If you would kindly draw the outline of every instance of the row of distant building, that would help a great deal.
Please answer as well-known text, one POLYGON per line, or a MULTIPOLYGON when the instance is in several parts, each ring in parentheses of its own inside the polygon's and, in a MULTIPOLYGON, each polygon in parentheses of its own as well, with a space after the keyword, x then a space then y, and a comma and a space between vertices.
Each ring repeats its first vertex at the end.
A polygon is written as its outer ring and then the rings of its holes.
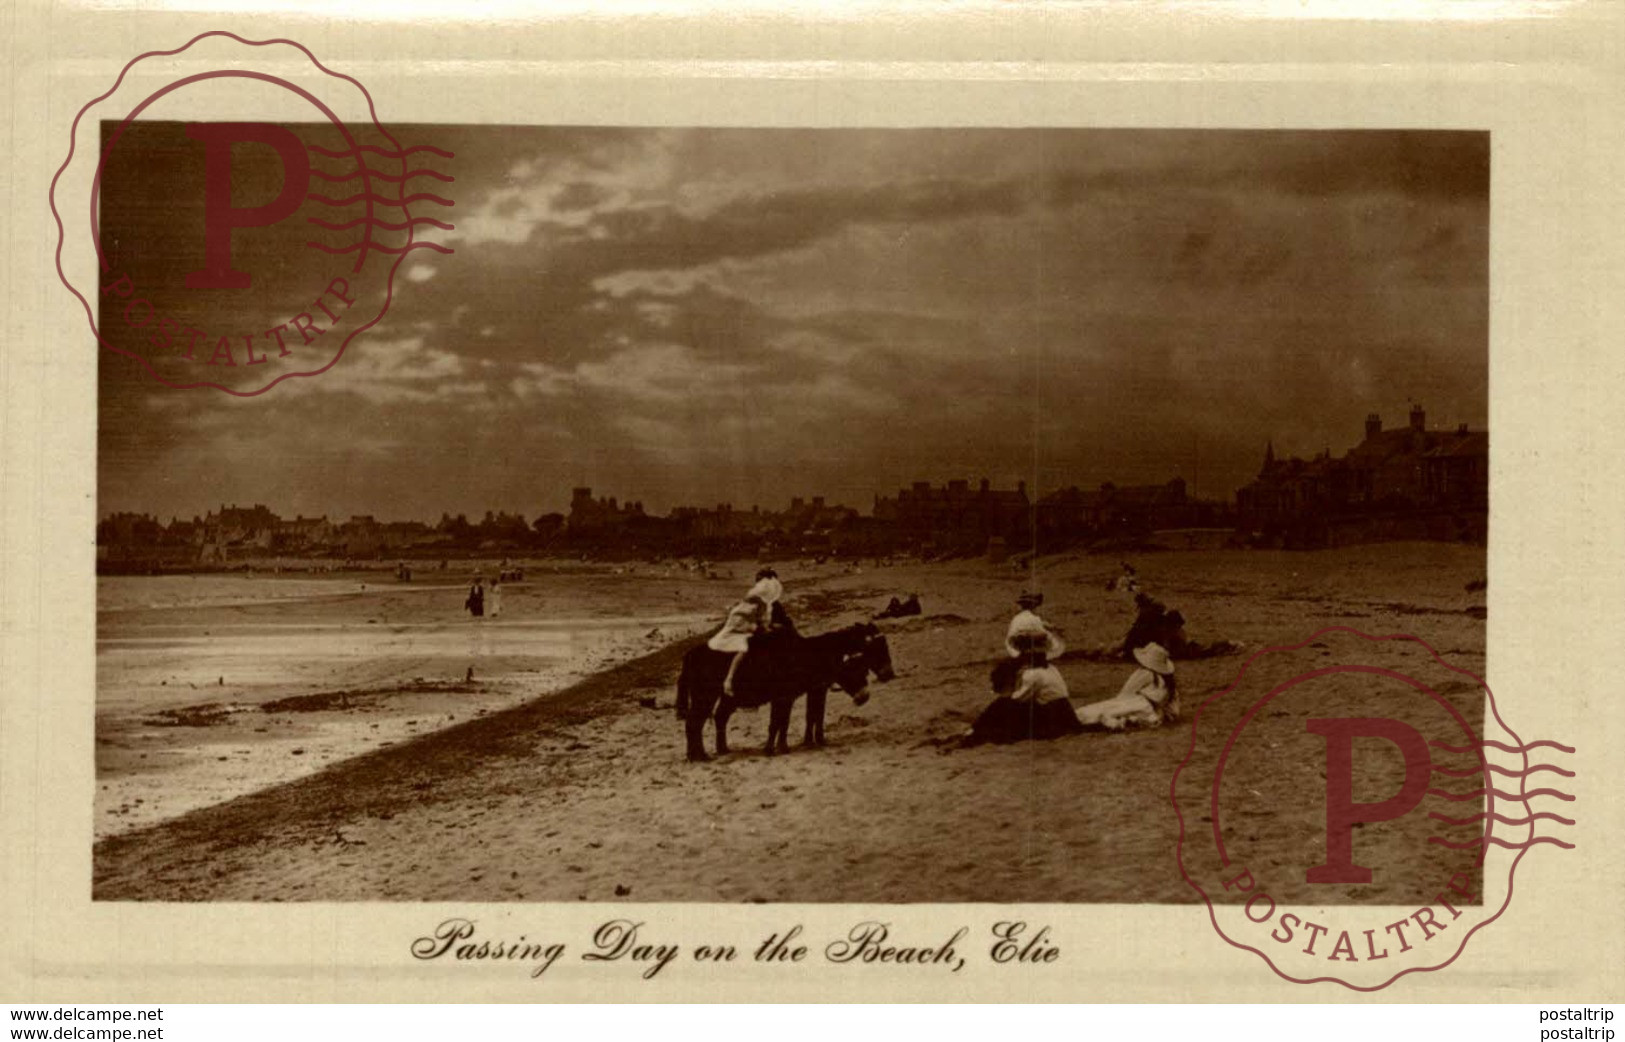
POLYGON ((1269 443, 1258 476, 1237 492, 1234 503, 1193 498, 1181 477, 1160 484, 1061 489, 1033 500, 1024 481, 1009 489, 993 488, 990 481, 916 482, 892 496, 876 496, 869 514, 819 498, 795 498, 785 510, 737 509, 731 504, 675 508, 664 516, 649 515, 641 502, 594 495, 590 487, 573 488, 567 514, 545 514, 528 523, 519 515, 489 512, 478 523, 444 514, 439 524, 379 521, 373 517, 282 519, 265 506, 223 506, 205 516, 163 524, 148 515, 114 514, 97 526, 98 551, 104 562, 157 557, 212 565, 240 558, 286 555, 340 555, 351 558, 451 555, 464 550, 678 553, 763 552, 873 554, 908 551, 939 555, 1060 550, 1101 538, 1134 537, 1167 530, 1229 530, 1239 539, 1276 545, 1315 546, 1384 538, 1483 539, 1488 504, 1488 433, 1467 428, 1429 429, 1418 405, 1404 427, 1385 429, 1376 413, 1367 418, 1363 439, 1342 456, 1278 457, 1269 443))
POLYGON ((1378 413, 1366 417, 1363 440, 1339 457, 1327 450, 1310 459, 1277 457, 1270 443, 1257 478, 1236 492, 1238 523, 1247 531, 1301 545, 1325 545, 1388 538, 1437 538, 1479 541, 1486 537, 1489 483, 1489 434, 1462 424, 1450 429, 1428 429, 1424 408, 1413 405, 1407 426, 1385 429, 1378 413))

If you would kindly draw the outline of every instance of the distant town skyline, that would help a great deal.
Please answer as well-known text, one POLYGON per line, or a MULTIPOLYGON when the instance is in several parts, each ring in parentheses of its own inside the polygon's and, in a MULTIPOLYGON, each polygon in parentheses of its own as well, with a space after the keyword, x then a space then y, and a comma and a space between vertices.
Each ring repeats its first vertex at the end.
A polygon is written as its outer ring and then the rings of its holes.
MULTIPOLYGON (((458 252, 407 262, 397 306, 328 373, 248 400, 163 388, 125 360, 102 351, 98 511, 198 517, 224 503, 265 503, 283 515, 436 520, 443 514, 567 512, 572 487, 643 501, 652 514, 681 506, 780 509, 797 495, 861 510, 917 480, 966 480, 1035 491, 1185 479, 1195 497, 1228 499, 1258 472, 1266 442, 1280 455, 1308 455, 1358 442, 1368 412, 1400 425, 1412 401, 1425 405, 1432 425, 1488 425, 1488 135, 1434 131, 866 130, 406 127, 402 132, 456 153, 456 230, 437 237, 458 252)), ((237 249, 269 248, 243 232, 237 249)))

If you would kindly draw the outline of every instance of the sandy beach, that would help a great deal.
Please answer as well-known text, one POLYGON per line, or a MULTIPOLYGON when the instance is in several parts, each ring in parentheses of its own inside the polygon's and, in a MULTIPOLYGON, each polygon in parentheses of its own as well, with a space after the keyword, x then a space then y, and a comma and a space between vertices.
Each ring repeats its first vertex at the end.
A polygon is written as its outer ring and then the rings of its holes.
POLYGON ((99 581, 96 835, 113 835, 315 772, 333 763, 520 703, 696 630, 708 620, 730 587, 726 580, 660 572, 639 576, 609 568, 533 569, 526 582, 505 584, 502 616, 476 619, 463 610, 466 582, 433 571, 408 584, 380 571, 333 576, 215 574, 103 578, 99 581))
MULTIPOLYGON (((1086 653, 1120 641, 1133 613, 1125 596, 1105 590, 1119 558, 1078 554, 1042 559, 1031 574, 981 560, 809 573, 781 563, 790 609, 807 633, 871 617, 893 595, 920 594, 923 615, 883 623, 899 676, 862 708, 831 694, 826 748, 765 757, 766 711, 734 716, 731 755, 707 764, 686 764, 672 697, 681 653, 722 614, 753 566, 738 563, 734 581, 638 574, 536 574, 504 595, 504 618, 476 623, 459 613, 462 586, 318 590, 231 606, 109 607, 100 620, 96 898, 100 900, 949 901, 1193 901, 1173 862, 1178 824, 1168 805, 1168 782, 1190 743, 1189 722, 1158 731, 955 750, 949 743, 990 699, 987 683, 1017 591, 1036 584, 1073 651, 1058 664, 1077 700, 1114 695, 1129 668, 1086 653)), ((1185 614, 1192 640, 1235 642, 1247 649, 1302 641, 1324 625, 1420 636, 1465 670, 1484 671, 1484 549, 1442 543, 1396 543, 1308 553, 1226 550, 1150 553, 1133 558, 1145 588, 1185 614)), ((1284 809, 1258 821, 1290 844, 1316 827, 1300 775, 1260 769, 1242 779, 1262 804, 1284 809)), ((1180 663, 1182 696, 1190 706, 1234 681, 1242 655, 1180 663)), ((1292 742, 1310 705, 1271 724, 1292 742)), ((1399 830, 1378 830, 1361 842, 1413 842, 1399 830)), ((1415 649, 1386 646, 1377 654, 1402 664, 1415 649)), ((1410 896, 1375 884, 1361 898, 1410 896)), ((1462 688, 1464 712, 1476 712, 1476 693, 1462 688)))

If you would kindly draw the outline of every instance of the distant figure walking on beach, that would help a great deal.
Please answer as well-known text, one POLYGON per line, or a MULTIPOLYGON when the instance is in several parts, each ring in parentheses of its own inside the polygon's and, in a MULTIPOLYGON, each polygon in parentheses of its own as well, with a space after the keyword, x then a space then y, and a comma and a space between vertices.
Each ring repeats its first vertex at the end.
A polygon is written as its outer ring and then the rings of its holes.
POLYGON ((1173 659, 1160 644, 1152 643, 1135 649, 1133 654, 1140 667, 1127 680, 1116 697, 1082 706, 1077 711, 1077 716, 1084 726, 1091 729, 1118 731, 1130 728, 1150 728, 1178 720, 1180 710, 1173 659))
POLYGON ((784 588, 773 568, 762 568, 756 574, 756 581, 745 597, 731 608, 722 628, 707 642, 712 650, 734 654, 723 685, 724 694, 733 697, 733 683, 740 663, 750 648, 750 638, 755 635, 783 631, 793 632, 793 625, 779 603, 784 588))
POLYGON ((1008 658, 995 667, 990 678, 997 698, 984 709, 960 744, 969 747, 987 742, 1005 743, 1028 739, 1051 739, 1083 731, 1072 706, 1065 680, 1049 659, 1064 652, 1064 642, 1035 611, 1042 603, 1042 595, 1023 593, 1017 602, 1020 610, 1009 625, 1005 645, 1008 658))
POLYGON ((487 615, 494 618, 500 615, 502 591, 500 578, 495 578, 487 591, 486 600, 487 615))
POLYGON ((482 577, 476 576, 465 601, 465 607, 475 618, 483 617, 485 609, 485 593, 482 577))

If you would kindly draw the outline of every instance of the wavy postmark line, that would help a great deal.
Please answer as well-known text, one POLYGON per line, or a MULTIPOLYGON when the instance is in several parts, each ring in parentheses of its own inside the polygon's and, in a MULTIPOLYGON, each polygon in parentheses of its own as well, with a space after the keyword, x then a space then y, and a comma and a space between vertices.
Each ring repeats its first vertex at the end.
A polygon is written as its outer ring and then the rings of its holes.
MULTIPOLYGON (((1433 689, 1412 677, 1388 668, 1362 664, 1345 664, 1316 668, 1276 685, 1246 708, 1239 720, 1230 730, 1218 757, 1208 802, 1212 836, 1222 867, 1232 864, 1223 832, 1220 793, 1225 766, 1237 740, 1259 712, 1271 701, 1299 684, 1322 677, 1344 674, 1362 674, 1381 677, 1402 683, 1430 698, 1450 715, 1460 729, 1470 737, 1475 736, 1471 727, 1458 709, 1433 689)), ((1200 719, 1199 709, 1193 724, 1193 736, 1200 719)), ((1477 795, 1483 795, 1485 790, 1479 790, 1477 795)))
MULTIPOLYGON (((359 145, 347 150, 332 150, 316 144, 307 145, 308 149, 324 156, 335 158, 344 158, 355 157, 365 152, 372 152, 385 158, 404 159, 407 155, 425 150, 447 159, 455 158, 455 153, 429 145, 419 144, 402 149, 397 144, 397 149, 393 151, 369 144, 359 145)), ((284 40, 271 42, 293 42, 284 40)))
MULTIPOLYGON (((1518 744, 1512 751, 1528 750, 1522 739, 1501 717, 1492 692, 1481 676, 1445 661, 1433 646, 1413 635, 1397 634, 1374 636, 1344 625, 1334 625, 1320 628, 1298 644, 1263 647, 1247 657, 1232 684, 1206 698, 1193 714, 1186 754, 1174 771, 1170 784, 1169 797, 1177 819, 1179 831, 1176 843, 1176 862, 1184 879, 1202 898, 1207 908, 1212 928, 1225 943, 1258 956, 1274 972, 1284 980, 1301 984, 1335 983, 1356 992, 1371 993, 1383 990, 1408 974, 1437 972, 1450 966, 1459 958, 1474 934, 1499 920, 1509 908, 1516 890, 1515 881, 1517 867, 1529 852, 1529 848, 1517 850, 1508 869, 1507 889, 1500 906, 1483 920, 1469 927, 1456 951, 1448 958, 1436 965, 1407 967, 1377 985, 1359 985, 1328 975, 1306 978, 1294 977, 1281 971, 1263 950, 1230 938, 1222 929, 1211 897, 1191 876, 1184 865, 1184 846, 1187 840, 1186 823, 1178 801, 1178 786, 1181 774, 1190 766, 1196 751, 1197 726, 1204 711, 1238 687, 1255 661, 1271 652, 1301 650, 1328 633, 1346 633, 1372 643, 1397 640, 1411 642, 1423 648, 1439 666, 1472 680, 1486 694, 1486 705, 1499 727, 1518 744)), ((1481 864, 1488 849, 1487 844, 1480 849, 1479 860, 1481 864)), ((1522 751, 1524 766, 1528 766, 1528 751, 1522 751)))
MULTIPOLYGON (((1549 747, 1571 754, 1575 752, 1575 748, 1550 740, 1539 740, 1515 746, 1490 739, 1483 739, 1478 743, 1479 747, 1492 747, 1508 753, 1526 753, 1536 748, 1549 747)), ((1428 743, 1433 747, 1451 753, 1465 753, 1478 751, 1472 746, 1454 746, 1435 740, 1428 743)))
POLYGON ((1457 802, 1475 799, 1485 796, 1486 792, 1497 798, 1513 802, 1523 802, 1541 796, 1552 796, 1568 802, 1574 801, 1576 797, 1558 790, 1548 788, 1532 790, 1521 795, 1500 790, 1493 787, 1487 787, 1459 794, 1440 789, 1430 788, 1426 790, 1426 794, 1457 802))
MULTIPOLYGON (((266 392, 284 380, 321 375, 336 365, 353 339, 381 321, 392 303, 394 278, 405 258, 404 253, 396 259, 386 278, 384 302, 377 316, 348 333, 331 360, 314 371, 282 373, 257 391, 242 391, 209 380, 177 385, 165 380, 145 357, 127 352, 108 344, 101 336, 89 303, 68 278, 61 262, 67 234, 56 201, 56 193, 62 177, 76 155, 79 125, 91 109, 115 94, 132 68, 144 59, 178 55, 208 37, 224 37, 248 47, 290 46, 299 51, 321 72, 353 85, 365 100, 374 128, 399 150, 400 144, 378 119, 376 106, 369 91, 354 77, 329 69, 305 46, 290 39, 249 40, 227 30, 211 30, 199 34, 178 48, 143 52, 126 63, 110 88, 81 107, 70 127, 70 145, 68 154, 53 176, 48 191, 48 202, 57 230, 58 242, 53 256, 59 280, 80 303, 92 331, 102 346, 139 362, 154 380, 171 388, 183 390, 210 387, 237 397, 254 397, 266 392)), ((389 152, 376 146, 355 145, 350 152, 369 149, 387 157, 389 152)), ((413 147, 410 151, 426 150, 452 158, 451 153, 426 145, 413 147)), ((93 243, 103 264, 99 239, 93 232, 93 243)), ((409 244, 414 232, 409 228, 407 232, 409 244)), ((92 228, 96 224, 93 207, 92 228)))
POLYGON ((402 208, 412 203, 422 200, 428 200, 442 206, 455 206, 454 202, 439 196, 428 193, 420 193, 393 200, 388 199, 371 192, 361 192, 343 199, 336 199, 317 193, 307 194, 306 200, 332 206, 343 206, 362 201, 398 208, 402 208))
POLYGON ((1462 778, 1481 774, 1487 771, 1509 777, 1522 778, 1543 771, 1549 771, 1568 778, 1576 777, 1576 773, 1551 765, 1539 764, 1522 771, 1517 771, 1486 763, 1476 768, 1454 769, 1435 765, 1431 768, 1433 772, 1451 777, 1462 778))
POLYGON ((413 170, 399 176, 382 173, 363 166, 348 174, 334 174, 313 168, 309 171, 311 175, 330 182, 343 182, 352 180, 358 177, 368 176, 383 181, 394 183, 402 183, 413 178, 427 176, 443 182, 455 182, 455 177, 428 169, 413 170))
POLYGON ((405 222, 394 223, 372 218, 357 218, 341 224, 314 217, 307 217, 305 221, 330 230, 341 231, 364 224, 370 227, 379 227, 394 231, 406 230, 415 225, 426 224, 445 230, 454 230, 456 225, 433 218, 423 217, 413 218, 405 222))
POLYGON ((346 247, 338 248, 308 240, 305 246, 333 254, 348 254, 365 248, 383 253, 392 254, 404 254, 416 249, 431 249, 443 254, 451 254, 456 251, 439 244, 427 242, 416 242, 400 248, 386 246, 374 243, 357 242, 346 247))
POLYGON ((1575 845, 1556 838, 1544 836, 1535 837, 1520 843, 1511 843, 1494 836, 1479 837, 1469 841, 1455 842, 1431 835, 1426 842, 1453 849, 1468 849, 1493 844, 1504 848, 1523 851, 1539 844, 1550 844, 1565 849, 1574 849, 1575 845))
POLYGON ((1515 818, 1483 812, 1464 818, 1453 818, 1436 812, 1429 812, 1429 817, 1454 826, 1480 823, 1488 818, 1500 823, 1512 826, 1524 826, 1533 824, 1536 820, 1551 820, 1564 825, 1576 825, 1575 821, 1552 812, 1534 812, 1523 818, 1515 818))

